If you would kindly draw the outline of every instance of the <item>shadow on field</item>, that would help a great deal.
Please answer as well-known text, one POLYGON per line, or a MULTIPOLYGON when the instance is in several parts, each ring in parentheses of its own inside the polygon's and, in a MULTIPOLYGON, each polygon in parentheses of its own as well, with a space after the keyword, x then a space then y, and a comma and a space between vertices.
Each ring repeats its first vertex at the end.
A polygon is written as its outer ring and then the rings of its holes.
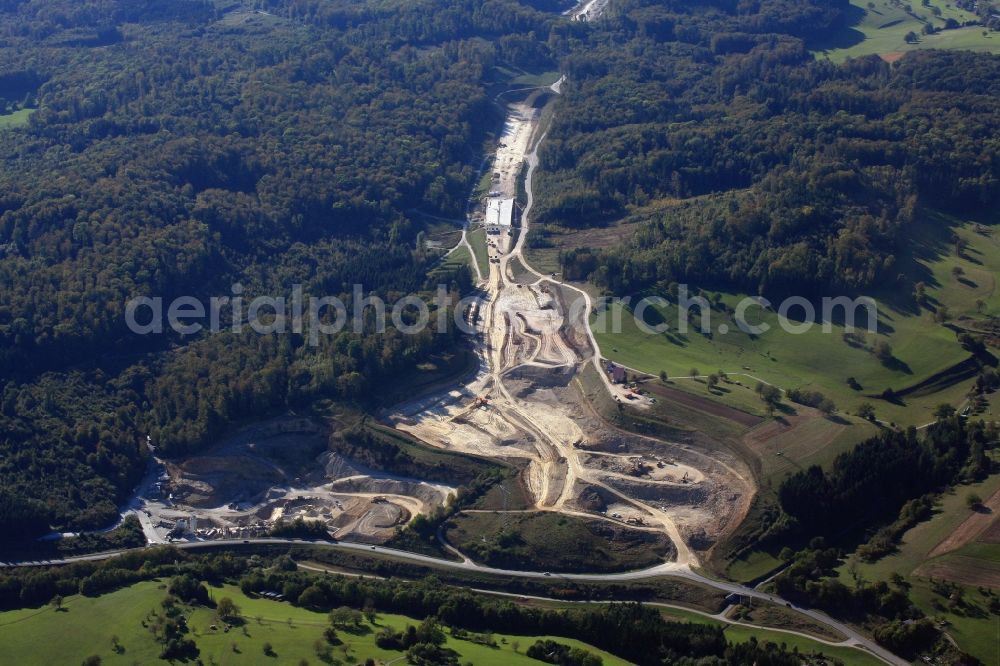
POLYGON ((845 13, 842 27, 833 31, 829 34, 819 36, 808 41, 809 50, 822 51, 849 48, 863 42, 866 38, 865 34, 854 27, 863 21, 867 10, 850 4, 845 13))

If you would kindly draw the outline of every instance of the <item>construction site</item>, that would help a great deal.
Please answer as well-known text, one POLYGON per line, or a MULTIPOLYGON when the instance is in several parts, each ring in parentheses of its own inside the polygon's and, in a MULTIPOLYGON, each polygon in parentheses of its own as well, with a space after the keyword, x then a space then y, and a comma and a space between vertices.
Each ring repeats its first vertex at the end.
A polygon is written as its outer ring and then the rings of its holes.
POLYGON ((384 417, 390 424, 435 447, 480 456, 517 460, 525 470, 522 479, 535 510, 594 518, 667 535, 675 546, 677 565, 695 565, 703 552, 742 520, 754 492, 751 476, 739 458, 716 449, 706 450, 614 428, 599 416, 583 391, 581 376, 584 371, 601 378, 602 387, 614 400, 641 407, 654 401, 623 383, 615 383, 613 368, 601 359, 586 320, 591 310, 588 294, 533 271, 521 253, 531 204, 531 173, 537 157, 528 151, 538 124, 538 113, 519 104, 510 106, 508 120, 499 144, 490 195, 483 203, 485 210, 472 216, 473 222, 484 219, 489 235, 489 271, 480 287, 487 296, 470 318, 477 324, 477 348, 482 360, 479 374, 463 385, 398 406, 384 417), (519 229, 512 224, 508 234, 498 214, 517 193, 517 182, 525 165, 527 198, 519 229), (511 263, 517 261, 530 271, 530 280, 515 280, 511 263))
POLYGON ((270 535, 277 526, 301 519, 315 528, 311 533, 369 543, 383 543, 417 514, 426 513, 443 504, 454 488, 374 471, 328 449, 328 438, 338 436, 329 426, 311 419, 285 416, 247 427, 202 454, 177 461, 157 461, 140 490, 136 507, 131 511, 139 517, 149 542, 160 543, 181 540, 205 540, 261 537, 270 535))
MULTIPOLYGON (((531 150, 540 118, 539 110, 523 103, 511 105, 492 169, 491 189, 469 221, 487 227, 489 268, 478 286, 484 297, 465 314, 476 329, 475 348, 480 359, 479 370, 461 384, 432 392, 381 412, 382 421, 438 449, 516 463, 531 512, 551 512, 609 524, 613 532, 655 533, 673 544, 668 550, 677 566, 695 565, 707 550, 741 521, 756 490, 743 461, 723 448, 671 441, 614 427, 594 409, 594 389, 620 407, 648 408, 656 401, 628 383, 623 371, 601 357, 587 321, 593 309, 588 293, 531 269, 522 252, 531 206, 531 175, 538 156, 531 150), (527 198, 519 215, 516 192, 523 174, 527 198), (523 268, 515 280, 514 263, 523 268)), ((444 505, 457 488, 377 471, 335 452, 329 442, 338 436, 336 423, 286 415, 245 428, 198 455, 169 462, 156 461, 128 512, 137 515, 150 542, 262 537, 298 519, 310 524, 310 534, 375 544, 389 540, 414 517, 444 505)))

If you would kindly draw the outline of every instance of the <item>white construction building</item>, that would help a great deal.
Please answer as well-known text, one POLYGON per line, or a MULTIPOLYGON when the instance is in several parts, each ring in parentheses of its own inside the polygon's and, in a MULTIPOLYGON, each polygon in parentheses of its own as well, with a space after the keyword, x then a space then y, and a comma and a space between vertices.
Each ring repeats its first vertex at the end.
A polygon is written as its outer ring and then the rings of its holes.
POLYGON ((514 198, 488 198, 485 221, 488 234, 497 234, 508 231, 511 227, 513 222, 514 206, 514 198))

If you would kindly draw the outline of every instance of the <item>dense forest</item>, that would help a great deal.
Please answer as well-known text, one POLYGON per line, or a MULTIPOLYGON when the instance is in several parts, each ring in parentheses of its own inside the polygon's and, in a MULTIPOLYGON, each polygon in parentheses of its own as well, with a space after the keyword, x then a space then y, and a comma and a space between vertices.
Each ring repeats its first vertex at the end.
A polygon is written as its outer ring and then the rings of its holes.
MULTIPOLYGON (((964 213, 986 210, 1000 199, 1000 107, 997 103, 1000 58, 986 54, 928 51, 912 53, 893 65, 873 56, 836 64, 815 59, 804 44, 811 33, 836 26, 846 3, 704 3, 627 1, 613 3, 602 30, 585 35, 587 48, 572 52, 562 63, 567 76, 561 108, 540 154, 537 221, 573 228, 606 224, 622 218, 643 222, 621 247, 602 252, 586 266, 569 257, 564 269, 617 293, 632 293, 678 282, 780 295, 794 289, 812 294, 859 290, 879 282, 901 280, 896 260, 920 205, 964 213)), ((544 228, 531 241, 544 245, 544 228)), ((910 294, 913 285, 901 285, 901 293, 910 294)))
MULTIPOLYGON (((160 454, 177 455, 206 445, 233 423, 322 397, 365 401, 373 384, 414 366, 432 352, 454 345, 455 331, 440 335, 346 330, 309 345, 303 335, 257 335, 249 331, 199 335, 134 336, 125 328, 124 305, 132 297, 230 296, 238 283, 247 302, 258 295, 285 296, 299 283, 305 295, 340 296, 351 308, 353 284, 387 299, 411 293, 430 295, 427 274, 435 261, 421 243, 423 226, 413 211, 453 218, 463 213, 481 160, 480 147, 502 117, 489 98, 498 65, 553 68, 556 60, 546 38, 559 21, 551 15, 510 0, 444 0, 367 4, 306 0, 265 2, 264 13, 198 0, 176 2, 8 0, 0 3, 0 108, 34 110, 26 126, 0 132, 0 529, 30 536, 49 529, 105 527, 117 518, 116 507, 145 470, 147 436, 160 454)), ((453 276, 453 286, 468 285, 468 276, 453 276)))

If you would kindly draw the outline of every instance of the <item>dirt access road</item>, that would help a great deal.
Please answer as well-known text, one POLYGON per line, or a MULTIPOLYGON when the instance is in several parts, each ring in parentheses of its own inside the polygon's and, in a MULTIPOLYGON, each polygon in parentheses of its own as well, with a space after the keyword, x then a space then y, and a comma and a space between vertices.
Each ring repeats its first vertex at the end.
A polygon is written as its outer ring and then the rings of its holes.
MULTIPOLYGON (((477 343, 482 369, 472 381, 448 391, 398 406, 386 418, 393 425, 434 446, 476 455, 517 459, 526 464, 523 480, 535 508, 625 524, 637 529, 663 531, 677 549, 673 567, 697 566, 699 555, 740 522, 755 490, 749 473, 739 460, 688 446, 609 428, 584 397, 580 374, 590 364, 610 394, 623 402, 633 400, 623 388, 611 383, 603 370, 598 345, 587 323, 592 304, 588 294, 535 271, 522 254, 533 205, 532 180, 538 161, 540 111, 524 104, 511 104, 494 165, 493 196, 516 197, 517 176, 527 164, 525 207, 518 237, 503 232, 489 235, 489 271, 479 286, 486 296, 480 310, 477 343), (534 281, 526 285, 523 273, 515 280, 513 266, 520 262, 534 281)), ((551 89, 558 93, 562 80, 551 89)))

